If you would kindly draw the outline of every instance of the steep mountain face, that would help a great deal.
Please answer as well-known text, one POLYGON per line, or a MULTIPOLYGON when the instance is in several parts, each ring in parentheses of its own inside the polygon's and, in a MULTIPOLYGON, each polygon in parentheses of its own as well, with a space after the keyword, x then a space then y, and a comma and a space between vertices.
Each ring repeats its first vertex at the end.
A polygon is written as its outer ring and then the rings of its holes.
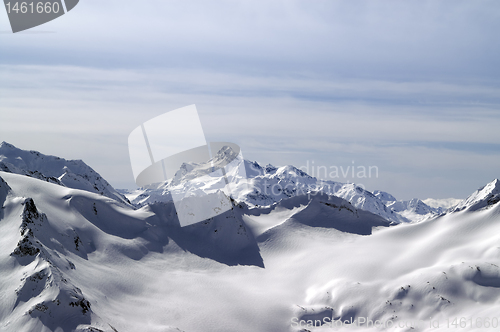
POLYGON ((267 241, 271 237, 280 236, 288 229, 297 227, 297 225, 305 225, 311 227, 318 227, 328 229, 334 229, 342 232, 360 235, 370 235, 375 227, 388 227, 392 225, 389 221, 379 216, 361 209, 357 209, 349 202, 338 197, 321 193, 317 193, 316 195, 307 197, 307 195, 297 196, 282 200, 269 208, 254 208, 245 213, 246 222, 256 235, 259 242, 267 241), (272 218, 273 213, 280 213, 276 211, 287 212, 285 218, 272 218), (278 221, 278 224, 272 223, 278 221), (273 222, 269 222, 270 218, 273 222))
POLYGON ((481 209, 490 207, 500 202, 500 179, 496 179, 476 191, 471 195, 467 198, 461 202, 450 211, 455 212, 466 210, 469 211, 476 211, 481 209))
POLYGON ((24 175, 36 178, 41 180, 71 188, 84 190, 97 193, 111 198, 128 205, 130 201, 115 190, 109 183, 90 167, 80 160, 67 160, 58 157, 45 155, 35 151, 27 151, 19 149, 9 143, 3 142, 0 145, 0 171, 24 175))
POLYGON ((65 243, 64 248, 75 251, 79 250, 79 245, 81 241, 77 235, 72 239, 62 239, 61 235, 56 233, 48 223, 47 216, 43 213, 39 212, 32 198, 27 198, 21 203, 24 207, 21 215, 20 238, 15 248, 9 255, 19 263, 19 269, 10 271, 17 275, 22 271, 19 287, 15 291, 17 298, 14 310, 17 314, 13 315, 14 320, 25 321, 29 327, 34 322, 25 318, 31 317, 39 320, 42 324, 50 329, 55 330, 59 322, 64 322, 64 330, 74 330, 82 323, 90 323, 91 306, 88 300, 86 300, 81 291, 62 270, 69 269, 74 269, 75 265, 71 261, 62 259, 49 248, 55 243, 65 243), (24 311, 24 315, 18 315, 24 311))
POLYGON ((8 185, 1 177, 0 179, 0 209, 3 205, 3 201, 4 202, 11 188, 8 185))
MULTIPOLYGON (((0 184, 2 195, 0 201, 2 208, 0 231, 2 239, 0 246, 0 282, 3 286, 0 292, 2 303, 0 307, 0 330, 5 331, 41 331, 44 327, 52 331, 59 329, 65 331, 75 331, 78 326, 89 324, 92 313, 91 304, 72 280, 70 271, 75 269, 72 256, 85 256, 86 252, 77 231, 73 228, 67 228, 60 224, 53 224, 45 213, 41 212, 32 198, 19 197, 9 186, 5 196, 5 182, 1 179, 0 184)), ((39 182, 44 189, 44 182, 17 175, 9 175, 0 171, 2 178, 18 177, 30 187, 20 190, 26 192, 37 189, 39 182), (33 182, 35 187, 29 186, 33 182)), ((88 331, 82 328, 78 331, 88 331)))

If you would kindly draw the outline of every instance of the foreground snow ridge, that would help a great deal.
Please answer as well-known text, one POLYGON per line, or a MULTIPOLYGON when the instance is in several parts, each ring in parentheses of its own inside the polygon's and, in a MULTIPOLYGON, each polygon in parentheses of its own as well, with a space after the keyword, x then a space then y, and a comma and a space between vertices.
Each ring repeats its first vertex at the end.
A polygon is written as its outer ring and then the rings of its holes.
MULTIPOLYGON (((462 331, 495 331, 500 310, 500 182, 496 179, 450 209, 429 206, 417 199, 404 202, 385 192, 367 192, 351 184, 339 184, 335 192, 321 191, 302 194, 300 186, 327 185, 290 166, 284 167, 263 166, 245 161, 251 181, 251 187, 233 187, 233 209, 199 223, 180 228, 173 202, 167 199, 171 184, 164 183, 132 193, 134 206, 118 196, 53 181, 41 171, 36 176, 26 171, 13 171, 12 163, 0 158, 9 169, 0 172, 0 331, 14 332, 79 331, 201 331, 457 331, 457 323, 466 324, 462 331), (265 194, 265 185, 288 184, 287 191, 265 194)), ((174 186, 182 186, 184 176, 193 178, 189 171, 202 169, 201 165, 185 165, 174 186)), ((215 187, 217 179, 212 183, 190 184, 209 193, 215 187)), ((26 162, 24 152, 16 152, 26 162)))

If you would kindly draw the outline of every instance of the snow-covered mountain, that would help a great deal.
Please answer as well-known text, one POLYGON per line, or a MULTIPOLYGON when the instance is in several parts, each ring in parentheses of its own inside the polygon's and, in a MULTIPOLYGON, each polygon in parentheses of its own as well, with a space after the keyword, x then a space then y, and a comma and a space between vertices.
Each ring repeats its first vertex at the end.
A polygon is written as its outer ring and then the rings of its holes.
MULTIPOLYGON (((317 191, 283 198, 267 206, 236 201, 231 210, 197 224, 181 228, 172 202, 157 202, 134 209, 101 194, 66 187, 32 177, 0 171, 0 331, 11 332, 87 332, 146 331, 150 332, 319 331, 329 330, 330 321, 335 320, 339 331, 455 331, 453 317, 473 317, 466 331, 483 331, 486 318, 490 324, 500 308, 500 279, 498 237, 500 230, 500 205, 497 199, 498 181, 491 183, 464 201, 465 208, 418 223, 393 223, 380 216, 356 207, 342 198, 317 191), (337 325, 351 320, 365 325, 337 325), (380 322, 377 327, 367 326, 367 321, 380 322)), ((272 169, 268 167, 267 173, 253 176, 258 186, 263 184, 261 177, 287 183, 313 180, 289 167, 272 169)))
POLYGON ((377 198, 379 198, 384 204, 388 204, 386 203, 397 201, 397 199, 392 195, 386 192, 378 190, 373 191, 373 193, 377 198))
POLYGON ((433 208, 437 209, 441 208, 443 212, 455 206, 460 203, 462 199, 451 198, 441 199, 437 199, 430 198, 422 200, 424 203, 433 208))
MULTIPOLYGON (((112 199, 86 191, 67 188, 31 177, 0 171, 0 232, 2 240, 0 244, 0 293, 0 330, 5 331, 75 331, 116 331, 143 330, 137 316, 135 329, 125 313, 136 306, 132 303, 128 304, 126 298, 132 296, 147 299, 148 293, 142 286, 160 287, 163 301, 170 298, 168 288, 160 285, 178 279, 175 275, 214 269, 214 274, 224 266, 252 266, 264 269, 265 263, 260 252, 259 242, 264 242, 270 230, 289 225, 326 228, 353 234, 370 235, 373 227, 389 226, 389 222, 380 217, 354 207, 348 202, 340 198, 323 194, 312 197, 296 196, 266 208, 252 208, 243 203, 238 204, 231 210, 201 223, 181 228, 172 202, 150 204, 138 210, 127 207, 112 199), (185 270, 184 261, 193 267, 185 270), (135 278, 122 278, 131 275, 135 278)), ((167 326, 161 325, 157 330, 165 331, 167 326)), ((158 294, 152 302, 161 301, 158 294)), ((155 308, 154 303, 143 304, 155 308)))
POLYGON ((433 218, 444 212, 441 208, 432 208, 420 200, 416 198, 408 201, 398 201, 388 202, 387 205, 389 208, 410 220, 414 222, 418 222, 433 218))
POLYGON ((219 190, 224 190, 232 195, 235 200, 256 207, 267 207, 288 198, 303 195, 313 196, 318 194, 335 195, 348 201, 356 208, 368 211, 394 223, 409 222, 409 220, 386 206, 379 198, 368 191, 354 184, 345 184, 337 182, 320 180, 291 165, 280 167, 276 167, 272 165, 263 166, 256 162, 241 160, 241 165, 233 167, 226 175, 229 183, 227 184, 222 176, 209 178, 205 176, 220 164, 233 159, 234 152, 228 147, 224 147, 213 159, 203 163, 185 163, 171 180, 132 192, 126 193, 131 202, 139 207, 156 202, 167 202, 172 201, 172 192, 183 191, 187 192, 201 191, 205 193, 213 193, 219 190))
POLYGON ((337 196, 343 198, 347 200, 357 207, 364 210, 369 211, 382 217, 393 222, 399 223, 403 222, 407 222, 411 221, 401 214, 387 206, 383 203, 380 199, 370 192, 359 187, 354 184, 345 184, 334 194, 337 196))
POLYGON ((420 222, 434 218, 447 211, 448 207, 453 205, 447 205, 455 199, 437 200, 428 199, 427 201, 433 203, 433 207, 429 205, 417 198, 405 201, 397 200, 393 195, 376 189, 373 194, 378 198, 391 210, 397 213, 401 216, 413 222, 420 222))
POLYGON ((126 197, 116 191, 109 183, 90 167, 80 160, 67 160, 53 156, 45 155, 37 151, 28 151, 20 149, 3 141, 0 145, 0 171, 25 175, 71 188, 84 190, 97 193, 114 199, 128 205, 130 203, 126 197))
POLYGON ((476 191, 453 208, 452 207, 451 211, 456 212, 466 210, 470 211, 474 211, 490 207, 496 204, 500 201, 500 179, 496 179, 476 191))

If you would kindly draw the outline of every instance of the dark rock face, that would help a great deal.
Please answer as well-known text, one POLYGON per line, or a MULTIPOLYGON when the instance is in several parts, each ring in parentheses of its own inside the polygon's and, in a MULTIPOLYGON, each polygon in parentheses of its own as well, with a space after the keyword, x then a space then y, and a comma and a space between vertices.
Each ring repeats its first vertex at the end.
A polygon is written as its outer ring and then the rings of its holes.
POLYGON ((22 257, 27 256, 33 256, 37 255, 40 251, 40 249, 32 242, 38 243, 33 237, 31 230, 27 235, 22 238, 18 243, 17 246, 11 254, 11 255, 16 256, 22 257))
POLYGON ((20 231, 22 238, 18 243, 11 255, 20 257, 31 256, 36 256, 41 250, 41 243, 35 238, 34 230, 41 226, 46 218, 45 214, 39 213, 32 198, 28 198, 23 202, 24 208, 21 215, 22 221, 20 231))
MULTIPOLYGON (((54 234, 46 215, 38 210, 33 198, 26 198, 23 204, 24 208, 21 214, 21 224, 20 228, 21 238, 11 255, 17 259, 20 265, 27 266, 34 261, 38 263, 35 268, 26 272, 21 280, 16 292, 18 299, 14 307, 21 307, 34 298, 39 299, 27 309, 26 314, 39 319, 51 330, 56 330, 60 321, 65 320, 69 330, 75 330, 80 324, 90 324, 91 304, 84 296, 80 288, 75 285, 60 266, 60 258, 47 239, 53 238, 54 234), (61 310, 62 306, 71 307, 70 311, 61 310), (69 312, 73 312, 69 321, 65 316, 69 312), (55 297, 51 296, 47 299, 47 294, 57 294, 55 297)), ((75 234, 74 241, 77 252, 82 243, 79 236, 75 234)), ((75 265, 68 260, 68 270, 75 270, 75 265)))

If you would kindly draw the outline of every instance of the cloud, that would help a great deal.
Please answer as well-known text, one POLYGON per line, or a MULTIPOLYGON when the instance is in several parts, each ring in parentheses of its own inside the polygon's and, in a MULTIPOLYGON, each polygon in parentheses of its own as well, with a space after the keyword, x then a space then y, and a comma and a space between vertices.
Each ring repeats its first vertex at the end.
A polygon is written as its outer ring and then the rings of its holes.
POLYGON ((456 189, 443 190, 441 184, 452 179, 470 177, 459 193, 470 191, 472 183, 482 183, 496 176, 499 134, 500 117, 496 96, 500 95, 494 86, 440 83, 355 80, 326 80, 322 77, 266 76, 232 74, 199 70, 169 70, 105 69, 63 66, 5 66, 0 66, 0 75, 9 78, 0 87, 2 97, 0 130, 2 138, 22 147, 71 158, 83 159, 118 187, 132 187, 133 183, 126 144, 128 135, 137 125, 167 111, 193 103, 197 104, 208 141, 233 141, 241 146, 245 157, 266 163, 304 165, 309 160, 315 160, 318 165, 350 166, 353 160, 358 165, 377 165, 381 172, 380 178, 363 180, 370 189, 384 189, 404 198, 431 196, 434 191, 452 196, 456 189), (395 184, 393 179, 404 173, 410 186, 395 184), (422 181, 434 177, 437 173, 443 178, 439 181, 422 181), (428 103, 419 103, 417 98, 426 98, 428 103))
MULTIPOLYGON (((478 2, 460 1, 315 1, 280 0, 276 1, 171 1, 151 0, 143 4, 128 0, 88 0, 80 2, 76 10, 38 29, 57 32, 53 34, 0 35, 1 42, 4 47, 0 60, 4 63, 61 64, 100 67, 122 67, 209 68, 227 72, 286 73, 290 71, 321 73, 328 77, 413 80, 425 80, 430 77, 440 80, 483 78, 497 79, 499 73, 498 58, 500 47, 495 33, 500 27, 498 4, 494 0, 478 2)), ((5 19, 1 30, 9 30, 5 19)))
MULTIPOLYGON (((500 119, 500 45, 497 32, 500 28, 500 11, 498 1, 315 1, 282 0, 274 1, 176 1, 84 0, 68 14, 32 31, 54 31, 50 33, 0 33, 0 138, 22 147, 71 158, 82 158, 118 187, 133 187, 126 143, 127 134, 139 124, 167 111, 197 103, 208 140, 232 141, 242 146, 245 157, 265 162, 302 165, 310 158, 326 165, 348 165, 352 162, 379 166, 382 176, 366 183, 373 188, 390 191, 401 198, 463 195, 495 177, 500 119)), ((0 31, 9 31, 5 14, 0 10, 0 31)))

